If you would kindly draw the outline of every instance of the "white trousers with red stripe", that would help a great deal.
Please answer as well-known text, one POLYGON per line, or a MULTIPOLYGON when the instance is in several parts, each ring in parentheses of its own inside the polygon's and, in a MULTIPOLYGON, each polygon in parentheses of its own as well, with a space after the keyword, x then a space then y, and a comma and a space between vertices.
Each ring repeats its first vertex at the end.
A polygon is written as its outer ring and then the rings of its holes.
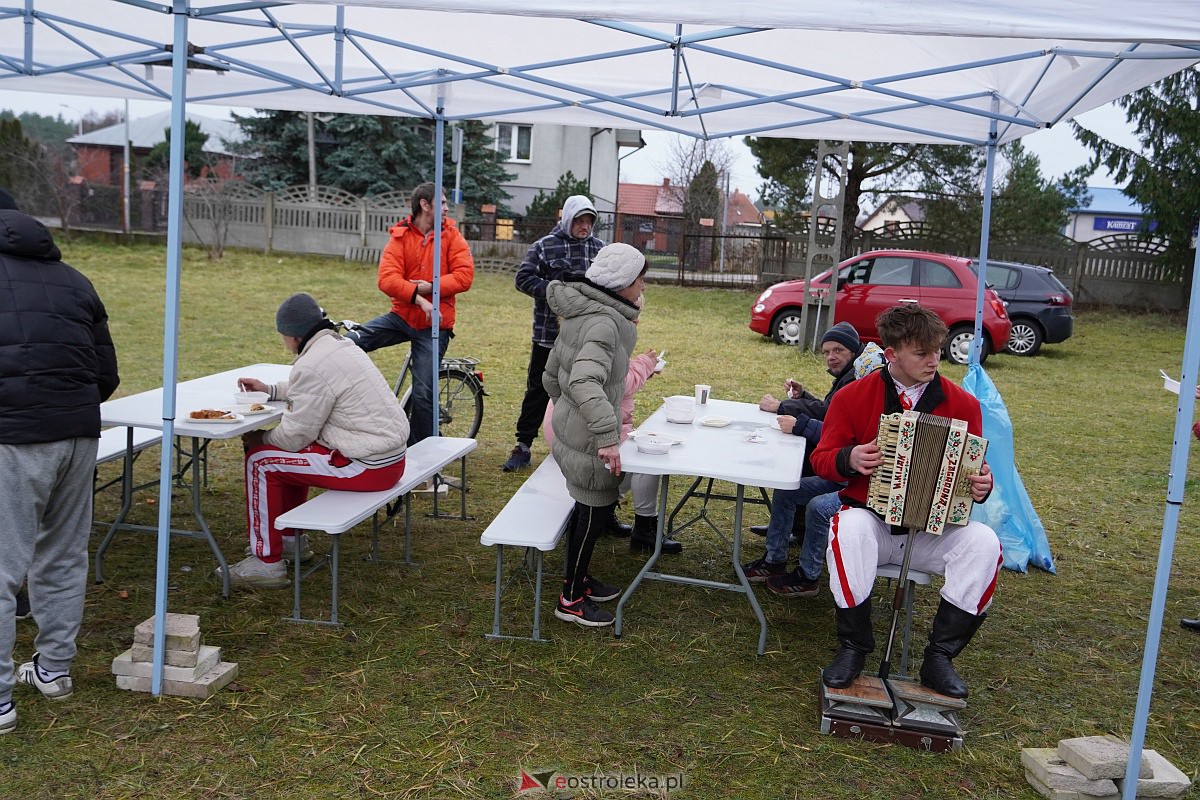
POLYGON ((283 555, 282 544, 283 531, 275 529, 274 520, 280 515, 302 504, 307 500, 309 487, 314 487, 347 491, 379 491, 391 488, 404 474, 404 460, 384 467, 372 469, 315 443, 297 452, 284 451, 267 446, 253 448, 247 452, 245 461, 247 520, 252 554, 267 563, 278 562, 283 555))
MULTIPOLYGON (((974 615, 982 614, 991 603, 999 570, 1002 564, 1001 545, 994 531, 982 522, 972 521, 964 526, 947 526, 941 536, 920 532, 914 537, 910 568, 945 576, 941 597, 955 606, 974 615)), ((870 596, 879 565, 902 564, 908 535, 892 535, 891 528, 878 515, 864 508, 843 506, 831 521, 830 536, 826 554, 832 593, 839 608, 850 608, 860 604, 870 596)))

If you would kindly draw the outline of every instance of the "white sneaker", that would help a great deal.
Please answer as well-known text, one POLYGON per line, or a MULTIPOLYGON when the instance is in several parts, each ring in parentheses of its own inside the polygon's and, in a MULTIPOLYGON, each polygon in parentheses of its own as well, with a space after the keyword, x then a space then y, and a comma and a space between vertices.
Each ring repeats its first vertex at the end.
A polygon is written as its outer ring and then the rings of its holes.
POLYGON ((50 681, 43 681, 38 673, 36 666, 39 654, 35 652, 32 661, 21 664, 18 668, 16 674, 17 683, 23 683, 37 688, 42 695, 53 700, 61 700, 70 697, 73 692, 73 682, 69 674, 59 676, 50 681))
POLYGON ((17 720, 17 714, 15 704, 10 704, 9 710, 0 714, 0 735, 8 733, 15 729, 17 720))
MULTIPOLYGON (((309 562, 313 559, 315 554, 310 545, 308 534, 301 534, 300 539, 300 556, 299 560, 301 564, 305 564, 309 562)), ((296 536, 284 535, 282 538, 282 557, 286 558, 290 558, 294 557, 295 551, 294 549, 296 536)), ((251 546, 248 544, 244 550, 244 555, 251 556, 253 553, 251 546)))
MULTIPOLYGON (((254 556, 250 556, 235 564, 229 566, 229 578, 231 586, 242 586, 254 588, 284 588, 290 585, 290 579, 287 574, 287 562, 283 559, 274 563, 266 563, 254 556)), ((220 578, 220 567, 215 572, 220 578)))

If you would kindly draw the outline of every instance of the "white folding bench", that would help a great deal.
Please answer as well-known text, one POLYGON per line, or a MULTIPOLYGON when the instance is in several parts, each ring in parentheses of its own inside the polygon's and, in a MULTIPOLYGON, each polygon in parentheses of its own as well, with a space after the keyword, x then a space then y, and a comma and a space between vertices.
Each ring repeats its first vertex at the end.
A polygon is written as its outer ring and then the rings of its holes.
MULTIPOLYGON (((906 678, 910 651, 910 639, 912 626, 914 598, 917 584, 928 585, 932 582, 930 574, 910 567, 908 572, 904 608, 904 624, 902 630, 902 649, 897 676, 906 678)), ((886 578, 890 590, 893 581, 898 580, 900 573, 900 565, 887 564, 877 567, 877 578, 886 578)))
POLYGON ((495 601, 492 633, 484 635, 490 639, 511 639, 544 642, 549 640, 540 637, 540 616, 544 553, 556 548, 570 520, 575 503, 568 493, 565 479, 552 456, 548 456, 525 481, 483 533, 480 544, 497 547, 495 601), (535 582, 532 637, 502 635, 500 621, 502 597, 505 588, 504 573, 504 546, 525 547, 525 567, 532 555, 535 566, 535 582))
MULTIPOLYGON (((95 463, 98 466, 124 457, 127 448, 134 457, 143 450, 161 443, 163 433, 157 429, 116 427, 102 430, 100 435, 95 463)), ((94 492, 101 491, 128 478, 123 472, 121 477, 115 478, 94 488, 94 492)))
POLYGON ((439 485, 443 483, 460 490, 461 505, 459 519, 467 519, 466 506, 467 481, 466 456, 478 446, 476 440, 468 438, 430 437, 409 447, 406 452, 404 473, 400 481, 388 490, 369 492, 328 490, 276 518, 276 529, 294 529, 304 531, 323 531, 333 537, 329 555, 302 573, 299 557, 300 537, 296 537, 296 552, 292 554, 294 566, 294 603, 292 616, 283 618, 289 621, 338 626, 339 536, 367 518, 372 517, 372 546, 370 560, 378 560, 378 539, 381 525, 396 516, 402 503, 405 509, 405 526, 404 563, 411 566, 411 538, 412 532, 411 501, 404 500, 414 488, 431 478, 434 482, 434 516, 440 516, 438 509, 439 485), (300 603, 302 578, 327 562, 331 567, 331 612, 329 621, 302 618, 300 603), (440 472, 455 461, 460 461, 460 487, 441 479, 440 472))

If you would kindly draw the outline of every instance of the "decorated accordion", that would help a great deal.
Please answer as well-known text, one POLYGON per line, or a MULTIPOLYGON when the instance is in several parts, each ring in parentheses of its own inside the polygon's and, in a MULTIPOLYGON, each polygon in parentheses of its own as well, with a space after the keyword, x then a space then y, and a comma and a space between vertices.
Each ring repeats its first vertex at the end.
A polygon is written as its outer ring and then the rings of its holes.
POLYGON ((983 465, 988 442, 984 438, 968 434, 966 421, 908 410, 901 413, 881 415, 877 443, 882 452, 883 464, 871 475, 867 505, 881 515, 888 524, 940 534, 946 524, 961 525, 968 523, 973 505, 968 476, 979 472, 983 465))

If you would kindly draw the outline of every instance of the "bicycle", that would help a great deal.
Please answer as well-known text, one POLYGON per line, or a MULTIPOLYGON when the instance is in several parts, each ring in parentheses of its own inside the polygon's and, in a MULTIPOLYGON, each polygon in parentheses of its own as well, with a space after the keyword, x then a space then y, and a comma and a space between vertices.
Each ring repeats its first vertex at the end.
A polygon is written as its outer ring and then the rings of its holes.
MULTIPOLYGON (((488 395, 483 386, 483 372, 477 369, 481 359, 473 357, 446 357, 441 360, 438 377, 439 435, 455 437, 474 438, 481 427, 484 410, 484 397, 488 395)), ((399 400, 407 416, 412 416, 412 388, 407 383, 412 370, 411 349, 406 355, 393 388, 394 393, 399 400)), ((351 331, 359 326, 353 320, 343 320, 336 325, 340 331, 351 331)))

